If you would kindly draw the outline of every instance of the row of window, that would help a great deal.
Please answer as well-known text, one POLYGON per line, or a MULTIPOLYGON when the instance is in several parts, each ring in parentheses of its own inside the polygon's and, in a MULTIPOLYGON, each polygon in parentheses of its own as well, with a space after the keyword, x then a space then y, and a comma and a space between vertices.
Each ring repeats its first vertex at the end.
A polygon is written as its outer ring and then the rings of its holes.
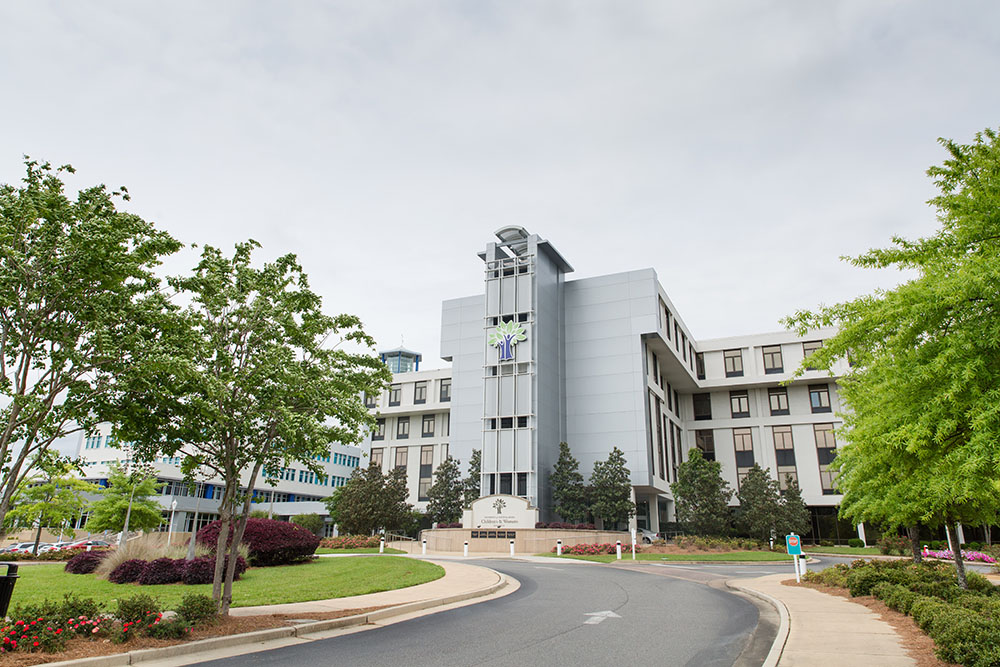
MULTIPOLYGON (((427 404, 428 381, 413 382, 413 405, 427 404)), ((401 405, 402 385, 397 383, 389 386, 388 395, 388 407, 394 407, 401 405)), ((438 394, 440 402, 451 402, 451 378, 443 378, 438 383, 438 394)), ((369 409, 378 407, 378 395, 365 395, 365 404, 369 409)))
POLYGON ((487 279, 492 278, 507 277, 517 274, 527 274, 531 265, 533 259, 533 255, 527 255, 486 262, 486 273, 487 279))
POLYGON ((85 438, 84 447, 86 449, 94 449, 102 447, 102 441, 104 447, 114 447, 114 441, 112 436, 102 436, 98 435, 96 436, 92 436, 85 438))
POLYGON ((679 324, 673 317, 670 311, 662 300, 660 302, 663 319, 661 323, 664 328, 665 336, 668 341, 673 341, 675 348, 679 355, 693 372, 695 369, 695 363, 697 354, 693 346, 693 344, 689 343, 687 334, 681 329, 679 324), (674 334, 671 337, 671 328, 674 334))
POLYGON ((666 382, 666 377, 660 371, 658 359, 655 353, 650 350, 649 357, 651 368, 651 373, 654 383, 663 390, 667 404, 668 410, 673 411, 679 418, 680 414, 679 409, 680 405, 679 394, 670 384, 666 382))
MULTIPOLYGON (((825 496, 838 494, 833 482, 835 472, 829 467, 836 455, 836 442, 833 431, 834 427, 833 423, 813 424, 814 437, 819 468, 822 492, 825 496)), ((776 472, 782 492, 787 489, 789 481, 798 481, 792 430, 791 425, 777 425, 771 427, 775 451, 776 472)), ((732 429, 738 483, 742 482, 755 462, 753 442, 753 429, 745 427, 732 429)), ((695 434, 695 445, 707 460, 715 460, 714 430, 697 430, 695 434)))
MULTIPOLYGON (((810 409, 815 414, 832 412, 828 384, 821 385, 809 385, 810 409)), ((768 388, 768 399, 770 416, 780 416, 789 414, 789 406, 786 386, 768 388)), ((734 390, 729 392, 730 396, 731 418, 747 418, 751 416, 748 390, 734 390)), ((713 419, 710 392, 692 395, 693 411, 694 420, 709 420, 713 419)))
MULTIPOLYGON (((764 374, 776 374, 784 372, 781 344, 761 347, 764 374)), ((743 352, 742 348, 723 350, 725 377, 740 377, 744 375, 743 352)), ((821 348, 823 344, 821 340, 802 342, 803 356, 807 358, 821 348)), ((699 361, 699 368, 698 375, 699 379, 704 379, 704 367, 703 357, 699 361)), ((806 370, 816 370, 808 366, 806 370)))
MULTIPOLYGON (((426 493, 432 482, 432 472, 434 445, 424 445, 419 447, 420 464, 418 488, 418 500, 427 500, 426 493)), ((409 458, 409 447, 396 447, 393 451, 393 467, 406 469, 409 458)), ((382 469, 384 459, 384 448, 371 448, 370 457, 370 464, 382 469)), ((441 444, 440 461, 446 460, 448 454, 448 444, 441 444)))
MULTIPOLYGON (((439 416, 442 423, 442 436, 450 435, 450 412, 439 415, 429 414, 421 416, 421 437, 434 437, 439 416)), ((400 440, 409 439, 410 433, 410 416, 400 416, 395 418, 396 422, 395 439, 400 440)), ((386 427, 386 418, 377 418, 376 426, 372 433, 372 441, 385 441, 386 427)))

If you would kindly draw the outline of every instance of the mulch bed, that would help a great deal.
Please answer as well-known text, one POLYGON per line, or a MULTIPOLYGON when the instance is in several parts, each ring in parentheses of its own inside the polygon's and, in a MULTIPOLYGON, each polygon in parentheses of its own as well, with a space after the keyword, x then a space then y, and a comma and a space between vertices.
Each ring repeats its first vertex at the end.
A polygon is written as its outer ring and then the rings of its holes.
POLYGON ((292 621, 301 619, 326 620, 373 612, 386 606, 379 606, 338 611, 234 617, 227 617, 212 625, 196 627, 187 640, 162 640, 145 637, 139 637, 122 644, 113 644, 109 639, 100 640, 74 639, 69 641, 66 650, 58 653, 10 653, 0 656, 0 667, 26 667, 39 664, 122 653, 134 650, 165 647, 202 639, 239 634, 280 627, 302 625, 292 621))
MULTIPOLYGON (((694 555, 703 554, 727 553, 735 551, 726 547, 722 547, 711 549, 683 548, 672 545, 663 546, 645 545, 640 545, 639 553, 664 554, 694 555)), ((759 551, 771 553, 764 549, 760 549, 759 551)))
POLYGON ((804 586, 828 594, 838 596, 866 607, 878 614, 881 619, 891 625, 899 635, 902 643, 910 657, 914 659, 919 667, 957 667, 952 663, 944 662, 938 659, 934 653, 935 645, 932 639, 923 632, 909 616, 889 608, 880 600, 872 596, 851 597, 849 591, 842 588, 804 582, 798 584, 791 580, 781 582, 789 586, 804 586))

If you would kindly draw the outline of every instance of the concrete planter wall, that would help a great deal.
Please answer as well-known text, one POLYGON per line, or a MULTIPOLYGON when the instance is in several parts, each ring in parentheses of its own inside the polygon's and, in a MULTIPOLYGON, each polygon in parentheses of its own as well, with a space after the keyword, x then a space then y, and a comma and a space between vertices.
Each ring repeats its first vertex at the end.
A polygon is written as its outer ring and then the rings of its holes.
MULTIPOLYGON (((553 529, 503 529, 489 532, 504 533, 504 537, 486 538, 479 537, 473 538, 472 533, 480 534, 488 531, 479 529, 452 528, 422 530, 421 538, 427 540, 427 548, 429 552, 462 552, 465 540, 469 542, 470 552, 486 552, 509 553, 509 543, 508 532, 514 532, 515 552, 519 554, 531 554, 549 552, 556 546, 556 541, 561 539, 564 547, 578 544, 611 543, 621 540, 623 544, 630 544, 629 533, 616 531, 553 529)), ((420 538, 414 543, 392 543, 393 547, 419 553, 421 547, 420 538)))

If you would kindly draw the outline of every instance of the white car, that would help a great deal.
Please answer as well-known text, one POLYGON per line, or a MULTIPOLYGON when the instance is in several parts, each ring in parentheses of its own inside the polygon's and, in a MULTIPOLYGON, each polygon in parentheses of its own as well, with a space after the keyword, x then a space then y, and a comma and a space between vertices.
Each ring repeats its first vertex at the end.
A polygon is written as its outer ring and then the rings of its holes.
POLYGON ((641 528, 637 528, 636 533, 637 542, 646 544, 650 544, 654 541, 661 539, 660 534, 641 528))
POLYGON ((25 549, 30 552, 30 551, 33 546, 34 542, 22 542, 20 543, 14 543, 9 545, 1 550, 0 549, 0 553, 16 553, 20 552, 25 549))

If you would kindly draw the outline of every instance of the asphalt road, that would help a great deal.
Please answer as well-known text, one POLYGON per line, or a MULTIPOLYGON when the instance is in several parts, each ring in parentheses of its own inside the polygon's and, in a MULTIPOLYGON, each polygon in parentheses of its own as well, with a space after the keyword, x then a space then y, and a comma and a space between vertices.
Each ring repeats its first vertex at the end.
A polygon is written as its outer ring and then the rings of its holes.
POLYGON ((758 607, 740 596, 663 573, 555 561, 547 563, 501 560, 477 562, 517 578, 522 586, 515 593, 496 599, 363 632, 201 664, 216 667, 239 667, 339 665, 363 666, 395 664, 407 667, 485 665, 493 666, 662 664, 667 665, 732 666, 758 624, 758 607))

